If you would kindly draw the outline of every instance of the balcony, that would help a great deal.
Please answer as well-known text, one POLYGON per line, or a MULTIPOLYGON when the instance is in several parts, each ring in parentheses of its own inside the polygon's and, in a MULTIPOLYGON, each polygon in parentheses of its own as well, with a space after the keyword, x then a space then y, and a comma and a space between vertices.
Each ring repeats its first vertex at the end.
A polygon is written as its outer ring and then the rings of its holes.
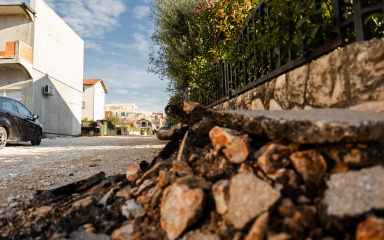
POLYGON ((14 42, 7 42, 6 45, 5 51, 0 51, 0 70, 23 70, 29 78, 32 78, 33 56, 33 49, 29 46, 21 41, 16 41, 14 42))

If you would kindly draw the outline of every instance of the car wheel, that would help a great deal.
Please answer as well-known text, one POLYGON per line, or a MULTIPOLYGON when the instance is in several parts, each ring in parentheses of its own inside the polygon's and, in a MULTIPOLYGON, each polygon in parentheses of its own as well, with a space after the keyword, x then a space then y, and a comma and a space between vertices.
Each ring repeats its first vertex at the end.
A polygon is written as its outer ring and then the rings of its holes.
POLYGON ((7 132, 5 128, 1 127, 0 128, 0 149, 4 148, 6 144, 7 140, 7 132))
POLYGON ((38 131, 35 136, 35 139, 31 141, 31 144, 34 145, 40 145, 42 137, 42 135, 40 131, 38 131))
POLYGON ((90 130, 89 133, 90 136, 95 136, 95 131, 94 130, 90 130))

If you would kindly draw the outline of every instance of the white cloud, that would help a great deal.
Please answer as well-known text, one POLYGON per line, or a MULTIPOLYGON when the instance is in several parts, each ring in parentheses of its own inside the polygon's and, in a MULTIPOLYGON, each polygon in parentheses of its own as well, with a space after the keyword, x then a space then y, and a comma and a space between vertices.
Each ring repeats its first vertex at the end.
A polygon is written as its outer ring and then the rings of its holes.
POLYGON ((114 92, 116 92, 118 94, 124 95, 128 95, 129 93, 129 91, 124 89, 115 89, 114 92))
POLYGON ((54 5, 55 9, 62 17, 81 37, 88 38, 100 38, 120 25, 119 19, 120 15, 126 11, 125 0, 55 0, 54 5))
POLYGON ((145 17, 148 17, 149 16, 150 8, 149 6, 135 6, 134 11, 133 9, 134 17, 137 19, 141 19, 145 17))
POLYGON ((103 81, 105 82, 106 86, 111 87, 120 87, 124 85, 122 83, 118 81, 113 78, 104 78, 103 81))
POLYGON ((85 43, 85 48, 94 50, 95 51, 102 52, 102 48, 100 44, 98 44, 95 42, 90 40, 86 40, 85 43))
POLYGON ((134 40, 133 42, 128 44, 118 43, 110 43, 111 46, 117 47, 123 49, 132 51, 136 52, 142 56, 143 57, 147 58, 151 50, 151 45, 146 36, 140 33, 133 33, 132 36, 134 40))

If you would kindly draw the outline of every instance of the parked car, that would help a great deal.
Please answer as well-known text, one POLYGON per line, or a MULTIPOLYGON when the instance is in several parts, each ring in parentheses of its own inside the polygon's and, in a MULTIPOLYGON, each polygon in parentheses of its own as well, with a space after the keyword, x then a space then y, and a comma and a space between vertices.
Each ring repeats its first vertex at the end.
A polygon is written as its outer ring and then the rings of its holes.
POLYGON ((4 148, 8 141, 31 141, 31 145, 40 145, 42 137, 42 125, 38 121, 38 115, 34 115, 21 103, 17 100, 5 97, 0 97, 0 149, 4 148))
POLYGON ((100 126, 102 126, 102 124, 98 122, 94 121, 84 121, 83 123, 82 121, 81 132, 83 134, 87 134, 91 136, 99 135, 100 133, 100 126))

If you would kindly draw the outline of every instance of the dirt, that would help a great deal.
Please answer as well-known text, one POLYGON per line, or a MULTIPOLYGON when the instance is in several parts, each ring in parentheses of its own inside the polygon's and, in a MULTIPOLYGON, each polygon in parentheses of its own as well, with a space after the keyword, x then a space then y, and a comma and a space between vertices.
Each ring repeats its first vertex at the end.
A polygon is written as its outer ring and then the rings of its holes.
POLYGON ((0 209, 8 207, 11 202, 22 202, 34 194, 36 190, 52 187, 85 176, 99 172, 104 171, 107 175, 124 174, 127 168, 134 164, 144 160, 149 162, 159 153, 166 143, 157 139, 156 136, 106 136, 102 137, 83 137, 65 138, 43 139, 40 146, 32 146, 28 143, 8 143, 6 147, 0 151, 0 209))

